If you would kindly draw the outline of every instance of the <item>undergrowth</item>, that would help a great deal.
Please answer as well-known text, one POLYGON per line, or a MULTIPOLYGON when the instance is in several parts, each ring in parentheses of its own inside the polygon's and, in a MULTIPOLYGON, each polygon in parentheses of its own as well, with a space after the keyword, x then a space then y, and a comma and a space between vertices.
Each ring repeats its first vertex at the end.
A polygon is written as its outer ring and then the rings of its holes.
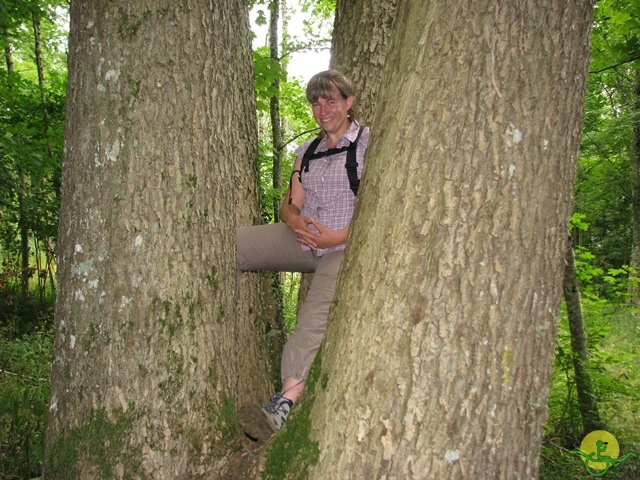
MULTIPOLYGON (((588 288, 583 298, 583 307, 589 347, 591 376, 595 391, 599 414, 605 430, 614 436, 620 447, 620 458, 631 452, 635 454, 618 465, 601 472, 604 478, 610 479, 633 480, 640 479, 640 319, 635 310, 627 307, 625 302, 616 301, 625 297, 616 298, 614 294, 621 291, 622 279, 617 282, 608 277, 615 292, 607 291, 609 299, 590 294, 588 288)), ((566 315, 564 311, 559 323, 549 401, 549 415, 545 428, 545 439, 543 443, 540 461, 540 478, 544 480, 562 480, 595 478, 587 471, 583 457, 571 451, 579 450, 584 437, 575 385, 569 329, 566 315)))
POLYGON ((0 477, 8 479, 28 479, 41 475, 44 456, 44 433, 47 421, 49 389, 50 363, 53 347, 53 331, 50 329, 33 331, 18 338, 9 339, 4 334, 0 338, 0 477))
POLYGON ((50 368, 53 349, 53 290, 41 291, 33 278, 28 297, 23 299, 11 265, 5 261, 0 270, 0 479, 30 479, 42 475, 44 451, 44 436, 48 415, 50 368))

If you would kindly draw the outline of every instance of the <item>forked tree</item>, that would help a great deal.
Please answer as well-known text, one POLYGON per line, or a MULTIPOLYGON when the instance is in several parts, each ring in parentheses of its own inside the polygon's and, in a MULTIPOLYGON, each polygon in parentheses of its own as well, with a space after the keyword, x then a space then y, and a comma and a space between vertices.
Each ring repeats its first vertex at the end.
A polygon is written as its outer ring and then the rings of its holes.
MULTIPOLYGON (((561 299, 563 262, 581 120, 593 4, 589 2, 489 2, 398 0, 384 34, 368 28, 335 30, 357 46, 374 36, 389 44, 370 100, 372 135, 362 187, 327 337, 305 394, 286 426, 265 450, 265 476, 317 478, 535 478, 545 412, 556 316, 561 299)), ((78 477, 221 478, 230 448, 239 437, 231 425, 235 403, 264 394, 267 369, 261 346, 257 282, 245 287, 235 308, 234 226, 257 220, 254 182, 245 165, 255 154, 248 34, 243 1, 220 2, 155 6, 152 2, 73 2, 67 137, 60 251, 61 271, 48 450, 49 478, 65 478, 62 471, 71 467, 78 477)), ((342 5, 348 25, 363 11, 342 5)))

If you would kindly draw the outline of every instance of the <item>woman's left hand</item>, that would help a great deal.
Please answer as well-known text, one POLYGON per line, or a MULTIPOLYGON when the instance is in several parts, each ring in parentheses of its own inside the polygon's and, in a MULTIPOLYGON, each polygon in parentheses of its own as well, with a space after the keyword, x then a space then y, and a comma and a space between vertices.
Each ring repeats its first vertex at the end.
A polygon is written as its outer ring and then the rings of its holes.
POLYGON ((318 231, 311 233, 310 232, 296 229, 297 241, 307 246, 314 251, 318 249, 325 249, 340 245, 346 242, 349 228, 348 226, 341 230, 336 232, 326 227, 315 220, 311 219, 311 224, 318 231))

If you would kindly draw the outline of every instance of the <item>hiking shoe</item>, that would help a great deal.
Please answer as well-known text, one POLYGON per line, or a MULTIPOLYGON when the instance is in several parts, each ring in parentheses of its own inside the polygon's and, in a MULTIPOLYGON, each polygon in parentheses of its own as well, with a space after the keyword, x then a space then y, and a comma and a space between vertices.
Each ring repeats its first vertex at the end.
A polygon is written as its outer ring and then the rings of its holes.
POLYGON ((276 432, 282 428, 287 418, 293 404, 291 401, 285 398, 281 394, 277 393, 271 396, 269 403, 262 405, 253 404, 242 407, 238 413, 238 420, 245 433, 250 437, 259 442, 264 442, 276 432))

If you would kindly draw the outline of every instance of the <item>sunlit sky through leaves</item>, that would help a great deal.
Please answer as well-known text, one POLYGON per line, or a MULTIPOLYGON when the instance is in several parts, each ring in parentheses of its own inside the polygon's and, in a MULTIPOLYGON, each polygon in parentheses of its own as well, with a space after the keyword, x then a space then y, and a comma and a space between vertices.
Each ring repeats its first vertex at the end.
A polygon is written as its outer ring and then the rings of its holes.
MULTIPOLYGON (((290 61, 287 69, 290 77, 294 76, 299 77, 303 80, 303 86, 317 72, 328 69, 330 57, 329 46, 324 50, 315 51, 311 50, 297 52, 290 55, 290 61)), ((305 39, 305 35, 303 29, 303 22, 304 16, 299 12, 300 8, 296 0, 288 2, 288 6, 290 18, 288 24, 288 35, 301 41, 305 39)), ((260 8, 264 10, 267 15, 265 5, 255 7, 251 14, 251 28, 256 36, 253 42, 253 47, 255 48, 268 45, 268 25, 256 25, 257 12, 260 8)), ((280 30, 279 35, 283 34, 280 30)))

